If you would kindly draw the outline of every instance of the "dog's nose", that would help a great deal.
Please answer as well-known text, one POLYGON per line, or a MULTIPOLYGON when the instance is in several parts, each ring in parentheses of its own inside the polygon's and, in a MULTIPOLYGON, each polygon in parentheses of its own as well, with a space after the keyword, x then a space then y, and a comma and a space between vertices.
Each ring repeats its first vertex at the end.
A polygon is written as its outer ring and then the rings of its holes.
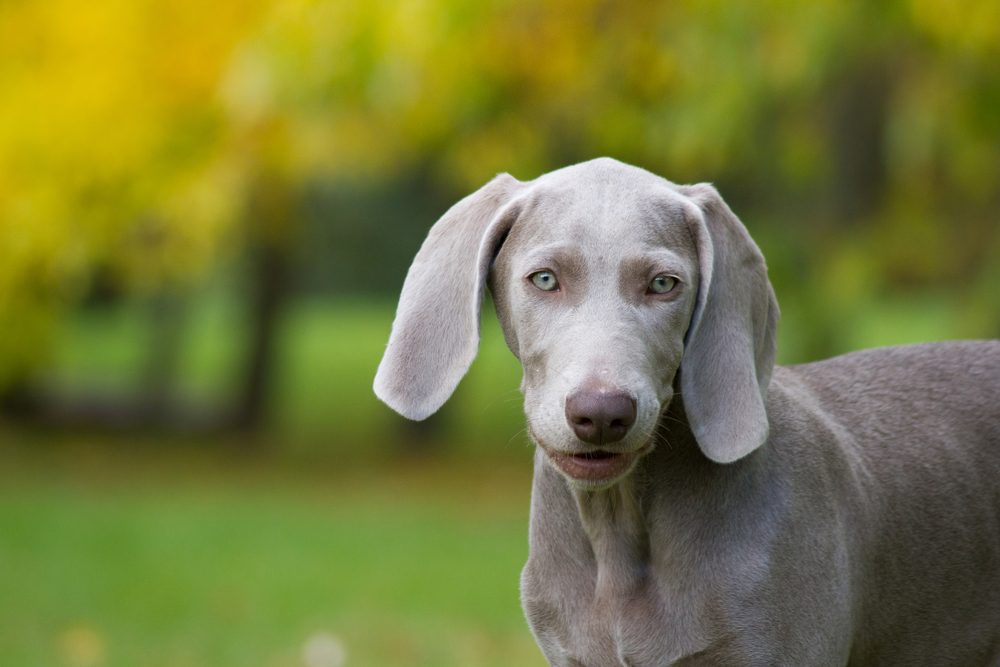
POLYGON ((580 440, 593 444, 605 444, 619 441, 624 437, 636 420, 636 401, 626 393, 619 391, 605 391, 589 389, 575 392, 567 398, 565 406, 565 415, 570 426, 580 440))

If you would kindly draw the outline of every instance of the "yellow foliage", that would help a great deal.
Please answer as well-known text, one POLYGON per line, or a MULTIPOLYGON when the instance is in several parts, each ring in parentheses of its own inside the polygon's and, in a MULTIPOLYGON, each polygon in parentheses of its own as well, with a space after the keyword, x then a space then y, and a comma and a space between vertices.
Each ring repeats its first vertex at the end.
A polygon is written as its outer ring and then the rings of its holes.
POLYGON ((231 0, 217 2, 109 0, 84 4, 63 0, 0 4, 0 322, 8 323, 0 353, 0 369, 22 364, 26 349, 37 355, 43 331, 62 305, 79 297, 94 266, 108 266, 136 284, 152 284, 189 275, 213 256, 218 238, 233 216, 232 204, 215 196, 213 183, 224 185, 233 179, 218 176, 224 118, 215 92, 235 45, 256 20, 255 3, 231 0))
POLYGON ((913 21, 920 29, 933 37, 947 50, 962 52, 981 57, 996 57, 1000 51, 1000 5, 994 0, 968 0, 959 4, 945 0, 909 0, 909 7, 913 21))

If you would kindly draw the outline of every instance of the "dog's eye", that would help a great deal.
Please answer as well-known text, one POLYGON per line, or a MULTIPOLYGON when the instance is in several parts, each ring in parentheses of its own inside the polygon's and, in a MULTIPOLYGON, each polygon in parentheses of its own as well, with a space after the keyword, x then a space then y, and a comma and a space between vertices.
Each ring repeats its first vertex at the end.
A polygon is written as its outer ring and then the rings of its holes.
POLYGON ((534 285, 539 289, 543 291, 554 291, 558 289, 559 284, 555 276, 551 271, 543 270, 531 274, 529 278, 534 285))
POLYGON ((648 286, 649 293, 658 294, 666 294, 672 291, 676 285, 678 281, 675 277, 664 274, 659 274, 652 279, 648 286))

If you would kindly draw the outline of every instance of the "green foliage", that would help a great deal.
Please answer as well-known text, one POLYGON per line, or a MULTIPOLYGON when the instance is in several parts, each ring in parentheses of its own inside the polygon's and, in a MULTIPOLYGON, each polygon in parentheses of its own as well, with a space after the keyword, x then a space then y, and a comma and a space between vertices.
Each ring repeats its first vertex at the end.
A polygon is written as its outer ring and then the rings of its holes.
MULTIPOLYGON (((682 181, 714 180, 757 235, 780 245, 774 255, 802 258, 776 270, 779 286, 793 300, 848 299, 841 287, 865 301, 906 290, 947 289, 988 312, 998 312, 990 267, 1000 261, 998 209, 1000 68, 1000 9, 988 0, 964 3, 960 13, 943 0, 896 0, 887 3, 688 0, 676 3, 547 1, 260 0, 206 3, 104 2, 94 6, 60 2, 0 4, 0 323, 0 387, 46 361, 52 332, 91 289, 94 275, 109 276, 119 290, 144 293, 201 279, 204 269, 258 242, 315 247, 326 238, 324 262, 355 276, 389 258, 388 275, 397 276, 421 231, 453 200, 503 170, 525 179, 575 160, 607 153, 682 181), (314 192, 372 192, 399 203, 366 216, 364 199, 328 198, 307 214, 314 192)), ((337 290, 387 290, 388 280, 355 283, 337 290)), ((978 335, 996 335, 1000 321, 983 316, 978 335)), ((815 332, 837 325, 816 308, 815 332)), ((836 349, 818 338, 808 346, 820 352, 836 349)))

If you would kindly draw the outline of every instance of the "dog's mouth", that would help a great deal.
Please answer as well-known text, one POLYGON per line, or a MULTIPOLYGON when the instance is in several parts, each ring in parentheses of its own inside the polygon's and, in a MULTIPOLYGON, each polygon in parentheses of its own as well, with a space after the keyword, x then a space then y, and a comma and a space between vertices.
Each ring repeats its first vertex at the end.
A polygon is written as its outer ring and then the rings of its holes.
POLYGON ((605 450, 597 450, 588 452, 574 453, 561 452, 545 448, 546 453, 557 468, 574 480, 590 484, 602 484, 610 482, 628 472, 641 453, 637 451, 627 452, 613 452, 605 450))

